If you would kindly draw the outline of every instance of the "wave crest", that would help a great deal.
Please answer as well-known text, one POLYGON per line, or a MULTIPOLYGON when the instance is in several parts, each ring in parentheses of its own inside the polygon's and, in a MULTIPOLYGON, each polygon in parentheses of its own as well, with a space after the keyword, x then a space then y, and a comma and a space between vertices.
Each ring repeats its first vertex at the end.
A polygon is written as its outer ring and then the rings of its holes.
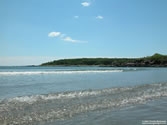
POLYGON ((123 70, 76 70, 74 71, 31 71, 17 72, 0 72, 0 75, 32 75, 47 74, 70 74, 81 73, 79 74, 84 73, 100 73, 115 72, 123 72, 123 70))
POLYGON ((96 111, 106 109, 110 110, 111 109, 121 107, 123 106, 134 105, 147 102, 147 101, 156 99, 162 97, 167 97, 167 83, 163 83, 159 84, 148 84, 132 87, 119 88, 115 88, 96 90, 75 91, 58 93, 53 94, 41 95, 29 96, 17 97, 0 101, 0 123, 15 124, 13 123, 27 125, 36 122, 40 122, 56 120, 64 119, 72 117, 78 114, 87 112, 92 111, 96 111))

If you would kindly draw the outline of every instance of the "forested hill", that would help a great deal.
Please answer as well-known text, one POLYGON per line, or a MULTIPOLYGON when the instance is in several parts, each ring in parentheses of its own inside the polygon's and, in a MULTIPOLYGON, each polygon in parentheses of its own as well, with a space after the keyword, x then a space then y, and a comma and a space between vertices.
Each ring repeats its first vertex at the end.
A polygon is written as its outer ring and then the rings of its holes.
POLYGON ((152 56, 145 57, 141 58, 85 58, 69 59, 65 59, 57 60, 41 64, 40 66, 104 66, 121 67, 167 67, 167 55, 162 55, 157 53, 152 56))

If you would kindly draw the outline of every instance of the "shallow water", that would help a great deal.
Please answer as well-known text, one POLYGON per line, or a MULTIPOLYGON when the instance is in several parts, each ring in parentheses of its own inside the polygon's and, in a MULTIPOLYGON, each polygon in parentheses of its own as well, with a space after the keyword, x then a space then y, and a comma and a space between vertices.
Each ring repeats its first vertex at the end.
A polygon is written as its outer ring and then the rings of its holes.
POLYGON ((9 124, 39 125, 70 124, 78 124, 82 125, 91 124, 101 124, 105 125, 114 124, 118 125, 125 124, 129 125, 134 124, 142 124, 142 120, 146 119, 147 120, 153 119, 158 120, 166 120, 167 112, 166 108, 167 104, 167 68, 128 68, 88 67, 0 67, 0 124, 8 125, 9 124))
POLYGON ((70 119, 56 121, 51 123, 41 123, 41 125, 64 125, 142 125, 142 121, 147 120, 157 120, 166 121, 167 119, 167 107, 166 109, 167 103, 167 98, 161 98, 161 99, 149 101, 149 102, 142 104, 132 105, 130 106, 113 109, 114 110, 108 109, 99 111, 89 112, 84 114, 78 115, 70 119))

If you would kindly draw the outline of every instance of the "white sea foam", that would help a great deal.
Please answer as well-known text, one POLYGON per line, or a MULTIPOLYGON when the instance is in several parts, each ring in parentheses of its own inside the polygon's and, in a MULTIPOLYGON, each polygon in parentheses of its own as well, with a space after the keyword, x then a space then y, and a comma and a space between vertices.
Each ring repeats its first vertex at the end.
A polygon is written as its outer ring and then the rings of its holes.
MULTIPOLYGON (((52 94, 40 95, 25 96, 19 97, 15 97, 7 100, 9 101, 7 102, 20 102, 33 103, 37 101, 43 101, 41 100, 48 101, 46 100, 64 99, 70 99, 74 98, 89 97, 91 96, 106 95, 104 96, 118 94, 123 94, 127 92, 132 93, 133 93, 135 97, 135 93, 136 94, 139 96, 141 97, 139 98, 146 99, 152 97, 156 97, 167 96, 167 92, 163 90, 167 90, 167 84, 147 84, 143 85, 134 87, 129 87, 117 88, 113 88, 98 90, 90 90, 80 91, 64 92, 52 94)), ((131 97, 132 100, 133 98, 133 96, 129 96, 131 97)))
POLYGON ((115 72, 123 72, 123 70, 79 70, 77 71, 32 71, 18 72, 0 72, 0 75, 32 75, 47 74, 70 74, 81 73, 79 74, 84 73, 100 73, 115 72))
POLYGON ((167 83, 163 83, 165 84, 148 84, 132 87, 119 88, 115 88, 96 90, 75 91, 67 92, 62 92, 53 94, 39 95, 29 96, 17 97, 5 100, 0 102, 0 116, 0 120, 3 122, 1 123, 6 122, 7 119, 7 124, 21 124, 28 125, 34 122, 39 122, 44 121, 65 119, 81 113, 105 109, 110 109, 125 106, 138 104, 145 103, 150 100, 156 99, 162 97, 166 97, 167 95, 167 83))
POLYGON ((18 102, 23 102, 31 104, 35 103, 34 102, 43 100, 45 101, 49 100, 62 99, 68 99, 77 98, 89 96, 94 96, 102 93, 102 91, 80 91, 76 92, 78 91, 74 92, 76 91, 72 92, 65 93, 53 94, 43 95, 27 96, 17 97, 9 99, 8 98, 8 102, 16 102, 20 103, 18 102))

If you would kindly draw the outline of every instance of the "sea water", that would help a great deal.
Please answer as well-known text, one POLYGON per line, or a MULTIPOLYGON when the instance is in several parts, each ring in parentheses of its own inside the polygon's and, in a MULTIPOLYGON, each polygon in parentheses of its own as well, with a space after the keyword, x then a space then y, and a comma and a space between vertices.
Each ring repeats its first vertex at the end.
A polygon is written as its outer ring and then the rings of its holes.
POLYGON ((73 125, 85 125, 89 124, 94 125, 135 125, 141 125, 144 120, 156 120, 167 121, 167 68, 147 68, 143 67, 139 68, 133 67, 125 67, 127 68, 119 67, 115 68, 111 67, 25 67, 22 66, 18 67, 0 67, 0 125, 73 125))

